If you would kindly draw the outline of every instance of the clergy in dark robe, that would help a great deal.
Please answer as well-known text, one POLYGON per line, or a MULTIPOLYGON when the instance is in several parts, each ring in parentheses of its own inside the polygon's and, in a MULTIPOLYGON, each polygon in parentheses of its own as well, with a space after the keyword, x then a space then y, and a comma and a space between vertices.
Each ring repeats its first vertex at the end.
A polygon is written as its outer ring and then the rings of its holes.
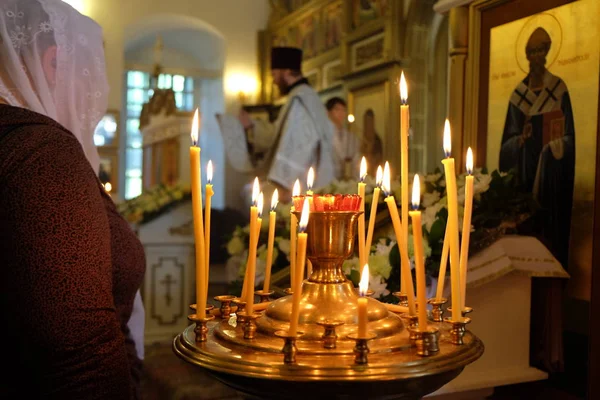
POLYGON ((542 239, 558 260, 567 268, 574 178, 575 154, 575 133, 572 107, 568 89, 564 81, 551 73, 545 67, 547 55, 551 45, 551 38, 543 28, 537 28, 530 37, 525 49, 527 58, 530 64, 530 72, 518 85, 511 96, 505 123, 499 161, 500 171, 515 169, 525 190, 532 192, 541 206, 544 213, 542 239))

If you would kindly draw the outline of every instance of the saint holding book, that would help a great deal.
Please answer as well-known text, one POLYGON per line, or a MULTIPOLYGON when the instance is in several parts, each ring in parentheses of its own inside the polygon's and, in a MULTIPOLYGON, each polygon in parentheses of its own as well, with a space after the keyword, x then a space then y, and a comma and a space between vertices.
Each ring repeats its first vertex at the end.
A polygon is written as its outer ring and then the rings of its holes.
POLYGON ((533 193, 543 209, 544 217, 543 237, 548 247, 565 268, 568 266, 568 256, 571 212, 573 193, 575 158, 575 133, 572 107, 568 89, 564 81, 547 70, 546 59, 552 43, 551 37, 545 29, 537 27, 530 36, 525 49, 526 56, 529 63, 529 72, 512 93, 505 122, 500 153, 499 164, 500 171, 516 170, 524 189, 533 193))

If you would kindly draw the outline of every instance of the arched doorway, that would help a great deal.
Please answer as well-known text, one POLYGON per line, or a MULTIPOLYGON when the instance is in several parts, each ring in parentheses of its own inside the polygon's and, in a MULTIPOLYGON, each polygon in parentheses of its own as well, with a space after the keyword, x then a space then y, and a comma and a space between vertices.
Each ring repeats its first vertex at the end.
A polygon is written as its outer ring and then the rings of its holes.
MULTIPOLYGON (((129 25, 125 30, 125 41, 124 50, 126 70, 141 72, 134 77, 141 81, 151 72, 156 60, 155 44, 158 36, 162 39, 163 47, 160 62, 165 79, 164 86, 174 85, 177 77, 177 85, 181 86, 181 93, 176 92, 178 99, 178 106, 191 110, 199 108, 202 115, 200 138, 200 145, 202 149, 202 172, 206 175, 206 163, 211 159, 214 166, 214 182, 225 182, 225 153, 215 114, 225 112, 225 103, 223 85, 223 74, 225 58, 225 38, 216 28, 197 18, 174 14, 158 14, 129 25)), ((121 146, 127 150, 123 154, 124 188, 128 189, 128 181, 137 184, 137 174, 141 175, 141 136, 136 133, 136 113, 140 106, 134 101, 144 99, 144 89, 137 86, 138 82, 128 82, 128 73, 125 77, 124 104, 122 112, 124 124, 121 146)), ((220 209, 225 206, 225 184, 214 185, 213 207, 220 209)), ((189 170, 183 167, 180 172, 180 181, 189 183, 189 170)))

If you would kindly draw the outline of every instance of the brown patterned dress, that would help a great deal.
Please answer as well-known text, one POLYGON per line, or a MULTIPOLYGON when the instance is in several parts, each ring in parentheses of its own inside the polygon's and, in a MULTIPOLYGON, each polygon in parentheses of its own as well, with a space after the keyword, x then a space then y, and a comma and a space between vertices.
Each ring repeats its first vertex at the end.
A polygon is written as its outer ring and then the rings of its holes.
POLYGON ((25 109, 0 104, 0 314, 2 321, 0 330, 3 370, 8 372, 0 375, 0 398, 89 399, 136 399, 141 368, 127 325, 132 309, 135 293, 141 284, 145 270, 145 259, 143 247, 127 223, 118 213, 112 200, 104 191, 75 136, 51 119, 25 109))

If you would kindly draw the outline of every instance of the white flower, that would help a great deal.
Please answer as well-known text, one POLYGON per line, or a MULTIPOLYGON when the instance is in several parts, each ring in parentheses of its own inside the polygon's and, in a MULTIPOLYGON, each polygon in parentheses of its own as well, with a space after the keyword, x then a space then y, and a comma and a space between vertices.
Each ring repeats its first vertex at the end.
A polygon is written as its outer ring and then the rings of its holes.
POLYGON ((383 277, 379 276, 371 275, 369 278, 369 288, 374 291, 373 298, 379 298, 383 296, 387 296, 390 292, 387 288, 387 283, 383 277))
POLYGON ((441 173, 437 173, 425 175, 425 182, 431 183, 435 183, 442 177, 442 173, 440 172, 441 173))
POLYGON ((378 276, 388 280, 392 268, 389 262, 389 255, 375 254, 368 257, 369 271, 371 276, 378 276))
POLYGON ((436 216, 439 211, 446 206, 440 202, 439 202, 431 206, 426 208, 424 212, 422 212, 422 222, 425 227, 427 231, 430 231, 433 224, 436 220, 436 216))
POLYGON ((386 243, 386 239, 382 238, 380 239, 379 239, 375 246, 376 247, 375 251, 377 255, 382 255, 389 256, 389 254, 396 243, 396 241, 395 240, 391 240, 387 245, 386 243))
POLYGON ((438 201, 440 200, 440 194, 437 190, 433 192, 429 193, 424 193, 422 202, 421 204, 424 209, 433 205, 438 201))
POLYGON ((279 237, 275 237, 275 241, 278 247, 282 252, 288 256, 290 252, 290 240, 288 239, 283 238, 279 237))
POLYGON ((353 257, 353 258, 345 260, 343 264, 342 269, 345 275, 350 275, 352 270, 356 270, 357 271, 359 270, 358 266, 359 262, 358 257, 353 257))
POLYGON ((479 175, 474 178, 474 184, 473 191, 474 195, 477 195, 486 192, 489 188, 492 178, 490 175, 479 175))

